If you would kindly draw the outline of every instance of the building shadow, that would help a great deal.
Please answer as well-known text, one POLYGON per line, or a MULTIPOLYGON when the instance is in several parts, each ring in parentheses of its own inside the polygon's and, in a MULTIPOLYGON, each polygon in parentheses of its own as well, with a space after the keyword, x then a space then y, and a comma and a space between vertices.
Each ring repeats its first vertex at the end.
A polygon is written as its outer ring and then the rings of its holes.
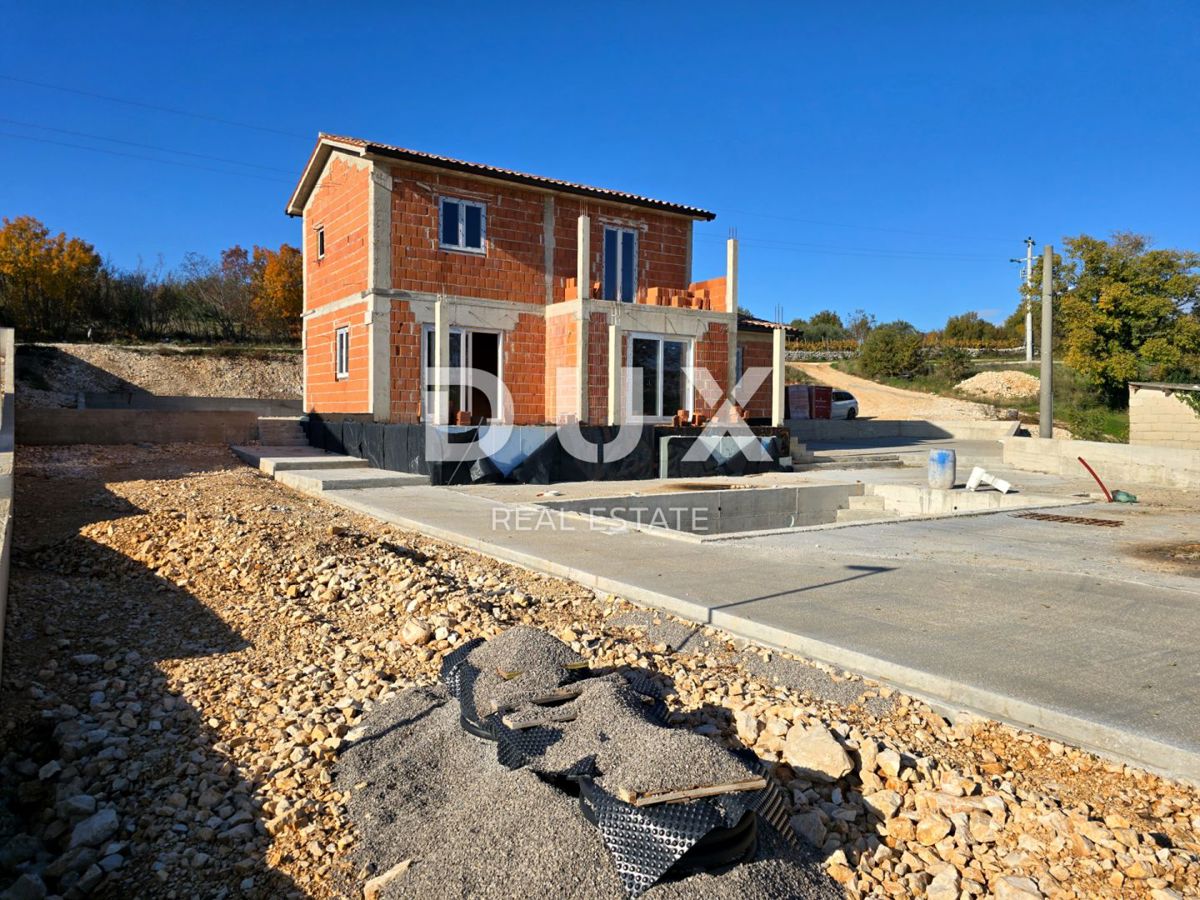
POLYGON ((236 653, 249 643, 187 590, 135 560, 78 533, 84 525, 142 512, 109 492, 98 478, 41 479, 18 473, 9 611, 0 697, 0 848, 18 848, 0 855, 0 893, 19 877, 38 877, 50 895, 116 897, 301 897, 305 893, 265 860, 270 845, 259 795, 260 780, 234 763, 224 736, 204 720, 217 713, 240 719, 238 711, 197 708, 170 687, 163 667, 179 660, 236 653), (78 846, 81 822, 95 825, 92 836, 78 846))

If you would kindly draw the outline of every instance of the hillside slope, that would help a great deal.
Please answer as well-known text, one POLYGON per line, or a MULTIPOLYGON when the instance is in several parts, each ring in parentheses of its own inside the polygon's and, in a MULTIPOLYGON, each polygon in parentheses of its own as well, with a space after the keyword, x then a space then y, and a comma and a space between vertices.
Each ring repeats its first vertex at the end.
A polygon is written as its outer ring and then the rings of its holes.
POLYGON ((143 391, 160 396, 235 397, 263 399, 299 398, 302 387, 300 350, 266 350, 243 348, 182 348, 170 345, 123 346, 94 344, 26 344, 17 348, 16 379, 17 406, 22 407, 75 407, 77 393, 108 393, 143 391))

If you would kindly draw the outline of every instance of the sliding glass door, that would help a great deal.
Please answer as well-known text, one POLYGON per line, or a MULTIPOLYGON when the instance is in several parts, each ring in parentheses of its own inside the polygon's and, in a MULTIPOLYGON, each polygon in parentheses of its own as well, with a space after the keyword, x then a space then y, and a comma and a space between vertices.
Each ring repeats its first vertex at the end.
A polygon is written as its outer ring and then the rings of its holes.
POLYGON ((681 408, 690 414, 692 410, 691 382, 692 342, 683 340, 635 333, 629 336, 627 347, 627 364, 631 369, 641 369, 642 382, 639 391, 636 378, 632 378, 626 390, 626 412, 632 419, 670 419, 681 408))

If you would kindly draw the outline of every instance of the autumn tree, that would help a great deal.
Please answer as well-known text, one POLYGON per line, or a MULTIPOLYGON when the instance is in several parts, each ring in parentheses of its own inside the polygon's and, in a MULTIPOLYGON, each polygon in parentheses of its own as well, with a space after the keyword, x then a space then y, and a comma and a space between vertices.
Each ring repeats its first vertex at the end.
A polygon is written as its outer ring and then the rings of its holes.
POLYGON ((260 332, 274 339, 294 339, 299 336, 303 289, 303 263, 301 251, 294 246, 283 244, 278 251, 256 246, 253 250, 251 284, 251 307, 255 322, 260 332))
POLYGON ((53 236, 44 224, 29 215, 0 221, 0 313, 6 322, 19 327, 29 336, 63 337, 80 318, 80 310, 96 289, 102 261, 90 244, 77 238, 68 238, 63 232, 53 236))
MULTIPOLYGON (((1065 258, 1055 275, 1057 311, 1055 329, 1061 330, 1064 361, 1102 394, 1111 407, 1123 406, 1127 399, 1127 382, 1138 379, 1171 380, 1194 377, 1200 369, 1200 323, 1197 306, 1200 301, 1200 253, 1152 248, 1148 237, 1119 232, 1107 241, 1084 235, 1064 239, 1065 258)), ((1040 284, 1040 262, 1033 283, 1040 284)))

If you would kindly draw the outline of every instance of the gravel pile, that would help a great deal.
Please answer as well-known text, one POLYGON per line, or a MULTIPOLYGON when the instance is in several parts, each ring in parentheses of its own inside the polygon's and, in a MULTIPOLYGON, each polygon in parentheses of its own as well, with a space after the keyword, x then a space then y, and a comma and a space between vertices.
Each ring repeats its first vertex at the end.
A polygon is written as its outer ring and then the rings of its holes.
POLYGON ((1015 400, 1036 396, 1040 390, 1040 379, 1019 371, 984 371, 956 384, 956 389, 970 395, 997 400, 1015 400))
MULTIPOLYGON (((355 739, 341 755, 336 770, 336 785, 350 795, 348 813, 361 837, 355 852, 373 878, 409 859, 409 868, 382 886, 382 898, 452 897, 473 898, 524 898, 593 897, 602 900, 623 900, 626 896, 598 830, 581 814, 577 800, 543 782, 529 770, 509 770, 496 761, 495 745, 470 736, 459 727, 457 704, 441 692, 413 689, 379 703, 356 731, 355 739)), ((768 837, 755 860, 719 874, 694 876, 653 888, 644 895, 649 900, 700 900, 704 898, 834 898, 842 896, 813 853, 790 849, 768 837)))
MULTIPOLYGON (((350 813, 367 789, 394 790, 398 802, 439 809, 441 766, 424 781, 391 773, 386 752, 370 785, 333 779, 348 735, 389 697, 436 681, 442 658, 465 641, 524 625, 554 634, 596 670, 640 671, 663 687, 672 723, 731 747, 748 744, 786 786, 792 822, 848 897, 1150 897, 1160 900, 1200 895, 1200 795, 1195 788, 994 722, 964 718, 951 725, 918 700, 844 672, 779 679, 748 661, 746 644, 707 626, 680 651, 650 631, 619 624, 633 605, 358 517, 290 492, 213 448, 179 446, 22 448, 16 459, 15 537, 0 704, 0 894, 18 879, 62 896, 358 898, 371 874, 355 862, 374 847, 377 827, 350 813)), ((432 715, 417 706, 379 740, 354 743, 352 753, 400 741, 432 715)), ((444 866, 432 896, 465 891, 466 875, 444 866)), ((482 756, 462 756, 463 778, 496 760, 490 744, 482 756)), ((480 801, 475 828, 503 835, 480 801)), ((721 876, 732 895, 750 895, 736 883, 751 866, 721 876)), ((789 656, 751 647, 764 663, 789 656)))
POLYGON ((474 707, 483 717, 498 711, 517 709, 525 705, 529 700, 551 692, 571 676, 567 665, 581 663, 580 657, 568 645, 539 629, 519 625, 497 635, 470 654, 469 661, 478 673, 472 686, 474 707))

